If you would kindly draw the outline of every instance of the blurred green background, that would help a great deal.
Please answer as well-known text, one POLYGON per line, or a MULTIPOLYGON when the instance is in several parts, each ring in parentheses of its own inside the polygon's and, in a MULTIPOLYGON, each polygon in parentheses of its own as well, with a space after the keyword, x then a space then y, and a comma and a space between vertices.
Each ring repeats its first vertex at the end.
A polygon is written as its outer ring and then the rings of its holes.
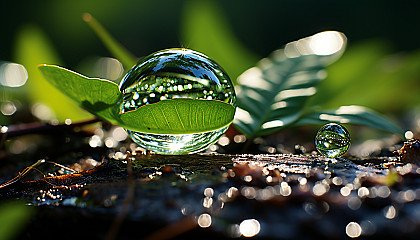
POLYGON ((368 1, 316 1, 305 0, 293 1, 289 0, 277 1, 232 1, 216 0, 206 4, 202 1, 162 0, 151 1, 131 0, 113 1, 109 0, 71 1, 49 1, 2 1, 0 52, 3 60, 13 59, 13 49, 17 34, 25 24, 32 23, 41 27, 69 67, 77 65, 88 56, 95 55, 105 56, 109 53, 99 44, 99 40, 81 19, 83 12, 89 12, 94 16, 131 51, 140 56, 162 48, 188 46, 190 43, 184 41, 183 21, 196 11, 205 15, 212 4, 217 10, 214 17, 216 22, 224 22, 241 43, 252 52, 262 57, 286 43, 325 30, 338 30, 346 34, 351 44, 368 39, 383 39, 390 43, 394 50, 412 50, 418 48, 420 3, 416 1, 383 1, 378 0, 368 1))
MULTIPOLYGON (((178 0, 137 1, 133 0, 114 1, 106 0, 85 1, 77 0, 73 1, 3 1, 0 19, 0 61, 23 64, 30 75, 24 87, 12 88, 1 86, 1 102, 14 101, 15 108, 42 103, 55 111, 51 116, 60 120, 71 118, 77 120, 89 118, 89 115, 78 109, 53 89, 46 86, 35 66, 41 63, 57 64, 93 77, 107 77, 94 69, 99 57, 112 57, 96 35, 82 19, 82 15, 87 12, 99 20, 110 33, 138 58, 161 49, 176 47, 188 47, 205 53, 222 65, 233 80, 245 70, 255 65, 257 61, 289 42, 327 30, 335 30, 345 33, 348 39, 348 47, 341 59, 328 68, 329 77, 318 87, 321 94, 314 95, 310 105, 318 105, 324 108, 335 108, 342 105, 362 105, 395 117, 416 107, 420 99, 420 45, 418 41, 420 34, 418 17, 420 13, 420 1, 311 1, 307 0, 293 1, 245 1, 199 0, 192 1, 178 0)), ((15 120, 31 122, 31 118, 17 118, 18 110, 14 116, 1 116, 2 125, 15 120)))

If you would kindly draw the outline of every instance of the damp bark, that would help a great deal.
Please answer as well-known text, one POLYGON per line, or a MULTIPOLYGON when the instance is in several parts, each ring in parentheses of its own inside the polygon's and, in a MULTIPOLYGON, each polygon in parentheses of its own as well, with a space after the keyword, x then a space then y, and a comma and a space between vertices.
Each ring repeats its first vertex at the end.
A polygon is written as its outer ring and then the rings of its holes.
MULTIPOLYGON (((8 182, 2 179, 0 199, 24 199, 30 207, 36 209, 36 213, 20 238, 36 238, 51 234, 69 239, 74 237, 120 239, 144 238, 158 239, 194 237, 207 238, 234 238, 247 235, 256 238, 311 239, 339 239, 357 234, 372 238, 397 238, 402 237, 415 238, 419 233, 420 216, 418 212, 419 207, 420 169, 415 163, 400 162, 398 157, 333 159, 311 154, 269 154, 236 155, 220 154, 197 154, 181 156, 170 156, 146 154, 139 150, 112 157, 106 157, 95 167, 75 173, 59 174, 55 176, 33 177, 37 171, 29 165, 25 175, 8 182)), ((49 171, 55 168, 64 171, 59 165, 48 166, 49 171)))

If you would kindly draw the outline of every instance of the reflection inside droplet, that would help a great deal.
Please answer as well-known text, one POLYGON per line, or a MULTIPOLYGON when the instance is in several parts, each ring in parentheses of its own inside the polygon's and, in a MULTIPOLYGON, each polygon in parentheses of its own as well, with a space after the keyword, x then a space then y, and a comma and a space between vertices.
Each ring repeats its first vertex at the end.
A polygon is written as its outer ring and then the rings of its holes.
POLYGON ((315 141, 316 147, 319 153, 327 157, 331 158, 335 158, 340 156, 344 154, 348 149, 350 145, 350 136, 347 130, 342 126, 338 124, 334 123, 330 123, 323 126, 318 132, 316 136, 315 141))

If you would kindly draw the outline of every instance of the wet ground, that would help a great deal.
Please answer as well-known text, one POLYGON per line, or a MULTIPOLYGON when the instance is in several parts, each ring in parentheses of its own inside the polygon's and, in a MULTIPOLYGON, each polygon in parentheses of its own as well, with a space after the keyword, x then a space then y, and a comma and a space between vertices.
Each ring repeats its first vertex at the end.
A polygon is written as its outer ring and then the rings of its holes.
POLYGON ((198 238, 202 239, 250 237, 268 239, 342 239, 351 238, 374 239, 417 239, 420 234, 420 193, 419 142, 413 140, 397 153, 365 158, 347 157, 335 159, 325 158, 315 153, 283 154, 198 154, 183 156, 167 156, 152 154, 131 148, 128 140, 118 148, 98 147, 93 148, 86 139, 93 138, 82 132, 53 140, 36 140, 37 150, 26 149, 25 152, 12 154, 1 150, 0 163, 0 202, 22 200, 35 211, 29 222, 19 234, 19 239, 35 239, 55 237, 62 239, 80 238, 85 239, 141 239, 198 238))

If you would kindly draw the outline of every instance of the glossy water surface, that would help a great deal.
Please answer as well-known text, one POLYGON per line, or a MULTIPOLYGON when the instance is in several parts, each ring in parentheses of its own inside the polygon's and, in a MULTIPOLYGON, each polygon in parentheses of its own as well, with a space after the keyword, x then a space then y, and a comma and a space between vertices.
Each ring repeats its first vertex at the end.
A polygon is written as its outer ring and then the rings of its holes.
POLYGON ((342 126, 338 124, 334 123, 330 123, 323 126, 317 133, 315 141, 316 147, 319 153, 327 157, 334 158, 342 156, 348 149, 350 145, 350 136, 347 130, 342 126))
MULTIPOLYGON (((142 59, 129 71, 120 84, 120 90, 124 96, 121 106, 121 113, 136 110, 146 105, 156 103, 165 100, 180 98, 184 98, 213 101, 220 101, 231 104, 234 108, 236 99, 233 85, 224 70, 215 62, 203 54, 187 49, 169 49, 154 53, 142 59)), ((212 129, 208 131, 189 134, 172 134, 169 130, 167 134, 156 134, 149 132, 140 132, 127 130, 132 139, 140 146, 158 153, 167 154, 184 154, 197 152, 205 149, 213 143, 227 130, 228 126, 224 125, 217 129, 212 129)), ((181 112, 180 115, 185 114, 181 112)))

